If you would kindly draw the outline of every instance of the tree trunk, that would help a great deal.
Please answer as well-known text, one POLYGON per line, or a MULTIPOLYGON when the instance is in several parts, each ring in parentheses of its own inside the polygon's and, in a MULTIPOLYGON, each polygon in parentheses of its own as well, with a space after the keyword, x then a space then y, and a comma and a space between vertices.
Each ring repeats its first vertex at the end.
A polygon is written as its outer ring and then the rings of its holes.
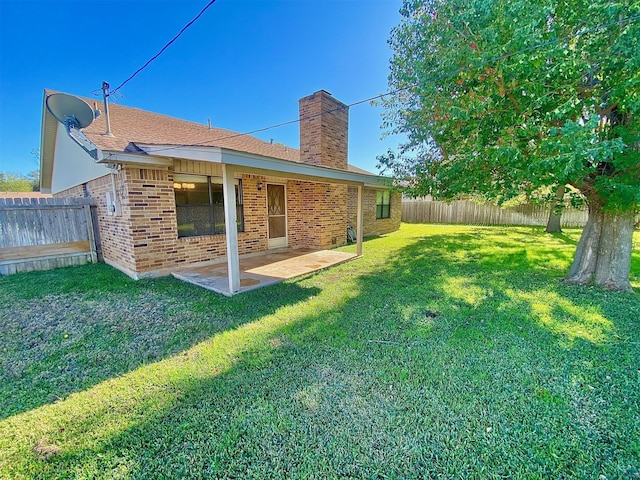
POLYGON ((565 190, 565 185, 558 186, 553 204, 551 206, 550 213, 546 229, 546 233, 558 233, 562 232, 561 225, 561 213, 556 215, 556 210, 563 201, 565 190))
POLYGON ((626 291, 633 291, 629 281, 634 221, 633 215, 617 214, 602 211, 600 207, 592 204, 589 208, 588 220, 578 243, 573 263, 565 279, 567 283, 587 285, 593 283, 609 290, 626 291))
POLYGON ((573 262, 567 275, 564 282, 587 285, 591 282, 596 269, 598 246, 602 232, 603 214, 599 210, 595 213, 595 209, 590 207, 588 215, 588 219, 577 246, 573 262))
POLYGON ((605 212, 602 234, 599 247, 598 258, 595 274, 595 284, 611 290, 632 291, 629 278, 633 240, 634 217, 630 215, 626 216, 617 216, 605 212))

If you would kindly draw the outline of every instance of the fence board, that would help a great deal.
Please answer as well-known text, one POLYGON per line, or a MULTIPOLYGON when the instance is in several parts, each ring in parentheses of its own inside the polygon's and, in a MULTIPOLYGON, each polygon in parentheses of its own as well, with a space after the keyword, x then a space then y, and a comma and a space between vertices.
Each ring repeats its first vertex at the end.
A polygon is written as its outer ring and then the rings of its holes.
POLYGON ((8 199, 0 199, 0 275, 33 270, 44 270, 57 267, 98 261, 97 241, 99 237, 95 229, 96 225, 93 220, 92 203, 87 199, 54 198, 38 199, 8 199))
MULTIPOLYGON (((526 204, 508 208, 502 208, 489 204, 478 204, 474 202, 461 200, 449 203, 418 199, 402 199, 402 221, 408 223, 441 223, 479 225, 521 225, 546 226, 549 214, 549 206, 526 204)), ((564 227, 583 227, 587 219, 587 211, 567 207, 563 212, 560 224, 564 227)))
POLYGON ((0 248, 0 261, 30 259, 30 258, 54 256, 72 253, 91 252, 90 241, 79 241, 77 242, 71 242, 42 245, 38 245, 11 247, 6 247, 0 248))

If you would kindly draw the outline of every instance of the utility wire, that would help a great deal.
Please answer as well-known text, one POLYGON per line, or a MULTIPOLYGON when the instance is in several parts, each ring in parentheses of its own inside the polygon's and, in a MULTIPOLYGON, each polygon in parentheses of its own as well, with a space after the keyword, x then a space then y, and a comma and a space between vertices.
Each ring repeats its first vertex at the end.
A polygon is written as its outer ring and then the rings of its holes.
POLYGON ((163 46, 159 52, 151 58, 141 67, 137 70, 129 77, 121 83, 118 87, 111 91, 109 95, 111 95, 115 93, 131 80, 139 73, 143 70, 152 62, 156 59, 172 44, 182 35, 185 30, 186 30, 202 16, 206 10, 212 6, 217 0, 210 0, 208 4, 188 23, 167 43, 163 46))
MULTIPOLYGON (((610 23, 599 25, 595 27, 527 47, 514 52, 510 52, 499 56, 493 57, 480 63, 456 69, 452 71, 427 79, 432 82, 452 77, 466 71, 484 67, 493 63, 532 51, 540 49, 575 38, 624 24, 633 22, 640 19, 640 14, 636 14, 610 23)), ((284 122, 242 133, 236 133, 192 144, 189 146, 205 146, 213 142, 217 142, 242 136, 246 136, 265 131, 300 122, 303 119, 311 119, 326 113, 331 113, 365 103, 384 98, 384 97, 393 95, 417 86, 417 84, 413 84, 408 86, 364 99, 353 102, 352 103, 294 120, 284 122)), ((173 146, 154 150, 149 150, 149 154, 181 148, 181 146, 173 146)))

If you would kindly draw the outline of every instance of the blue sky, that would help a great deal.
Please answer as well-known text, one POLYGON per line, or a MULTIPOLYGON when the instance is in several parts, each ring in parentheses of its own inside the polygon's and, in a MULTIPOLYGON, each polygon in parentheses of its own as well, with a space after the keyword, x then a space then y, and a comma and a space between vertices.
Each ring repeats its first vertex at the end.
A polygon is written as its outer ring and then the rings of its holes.
MULTIPOLYGON (((214 126, 245 132, 296 119, 298 115, 298 99, 321 89, 329 91, 337 99, 348 104, 386 92, 390 50, 387 44, 390 31, 399 21, 400 0, 218 0, 176 42, 120 91, 125 98, 115 100, 122 104, 205 124, 209 118, 214 126)), ((108 1, 0 0, 0 171, 27 173, 39 167, 31 151, 40 145, 42 95, 45 88, 89 97, 105 80, 115 88, 148 60, 206 5, 207 0, 189 1, 150 0, 108 1)), ((349 163, 375 172, 376 156, 397 145, 398 137, 381 140, 381 108, 367 103, 350 108, 349 163)), ((256 134, 261 138, 297 147, 299 142, 298 124, 256 134)))

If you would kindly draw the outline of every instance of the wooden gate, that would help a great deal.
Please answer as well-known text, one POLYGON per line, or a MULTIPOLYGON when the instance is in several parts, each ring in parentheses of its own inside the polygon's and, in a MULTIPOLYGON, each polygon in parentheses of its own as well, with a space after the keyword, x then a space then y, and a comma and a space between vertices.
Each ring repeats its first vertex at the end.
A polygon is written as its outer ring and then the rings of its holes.
POLYGON ((0 275, 4 275, 33 270, 46 270, 59 267, 97 262, 99 240, 92 210, 93 205, 89 199, 71 198, 48 198, 30 199, 26 198, 6 199, 0 198, 0 275))

